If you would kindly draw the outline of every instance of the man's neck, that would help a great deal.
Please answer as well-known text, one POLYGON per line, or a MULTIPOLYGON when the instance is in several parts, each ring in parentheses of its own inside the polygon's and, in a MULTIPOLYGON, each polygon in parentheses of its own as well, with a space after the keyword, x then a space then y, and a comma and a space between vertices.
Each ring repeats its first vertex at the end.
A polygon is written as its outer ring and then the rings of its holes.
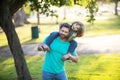
POLYGON ((61 38, 60 36, 60 39, 64 42, 68 40, 65 38, 61 38))

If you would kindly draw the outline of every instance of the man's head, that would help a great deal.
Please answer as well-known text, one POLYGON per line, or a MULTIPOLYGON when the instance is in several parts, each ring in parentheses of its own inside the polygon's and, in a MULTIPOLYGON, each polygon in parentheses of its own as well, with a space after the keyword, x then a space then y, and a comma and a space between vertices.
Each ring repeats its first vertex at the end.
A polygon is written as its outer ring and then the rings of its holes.
POLYGON ((60 35, 61 40, 62 39, 66 39, 69 33, 70 29, 70 24, 66 23, 64 23, 60 25, 59 33, 60 35))

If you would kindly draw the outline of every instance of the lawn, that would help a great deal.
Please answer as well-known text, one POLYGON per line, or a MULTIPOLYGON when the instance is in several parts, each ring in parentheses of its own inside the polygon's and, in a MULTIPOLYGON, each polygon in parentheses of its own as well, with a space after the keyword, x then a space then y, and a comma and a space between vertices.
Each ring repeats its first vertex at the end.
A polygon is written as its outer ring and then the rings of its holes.
MULTIPOLYGON (((66 67, 65 67, 69 80, 120 80, 120 54, 114 53, 110 53, 112 54, 80 54, 79 57, 79 61, 78 63, 74 63, 66 62, 66 67)), ((13 58, 9 57, 11 58, 6 58, 0 57, 0 80, 17 80, 16 77, 17 77, 16 74, 13 61, 13 58)), ((43 63, 44 57, 42 56, 30 56, 28 57, 27 55, 26 59, 28 66, 29 69, 33 80, 41 80, 41 68, 43 63)))
MULTIPOLYGON (((52 32, 54 31, 58 31, 59 29, 59 24, 55 24, 54 19, 41 19, 41 25, 38 25, 40 33, 39 31, 39 38, 35 39, 32 39, 31 36, 31 27, 36 26, 35 23, 29 24, 27 24, 21 27, 17 27, 16 30, 16 31, 18 34, 18 36, 20 40, 21 44, 26 44, 35 43, 42 42, 44 38, 52 32)), ((111 18, 110 16, 108 17, 104 19, 104 18, 102 19, 96 18, 96 22, 95 20, 94 25, 90 25, 90 24, 85 22, 84 24, 85 24, 86 29, 84 37, 96 36, 103 35, 119 34, 120 34, 120 16, 116 17, 117 16, 112 16, 111 18)), ((5 35, 3 31, 1 34, 0 32, 0 44, 1 48, 3 46, 7 46, 8 44, 7 45, 7 40, 5 35)), ((75 21, 77 20, 70 19, 70 20, 68 19, 66 20, 60 21, 60 23, 64 22, 68 22, 70 23, 74 21, 75 21)))

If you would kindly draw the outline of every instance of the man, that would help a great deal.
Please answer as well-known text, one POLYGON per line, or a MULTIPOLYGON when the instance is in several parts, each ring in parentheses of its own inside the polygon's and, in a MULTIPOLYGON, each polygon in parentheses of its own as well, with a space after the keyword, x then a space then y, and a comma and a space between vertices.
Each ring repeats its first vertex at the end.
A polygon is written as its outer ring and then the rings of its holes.
POLYGON ((43 50, 47 50, 43 66, 42 71, 42 80, 67 80, 66 74, 64 68, 64 60, 65 60, 67 59, 63 59, 67 57, 68 59, 68 56, 70 60, 74 62, 77 62, 78 61, 78 57, 76 52, 75 51, 71 54, 67 54, 68 49, 70 44, 67 40, 67 37, 69 33, 70 29, 70 25, 67 23, 63 23, 60 27, 59 32, 59 36, 53 40, 53 41, 50 46, 50 48, 46 45, 45 45, 47 38, 44 40, 44 44, 40 44, 38 48, 38 50, 40 46, 44 46, 45 49, 43 50), (65 55, 66 55, 66 57, 62 57, 65 55))

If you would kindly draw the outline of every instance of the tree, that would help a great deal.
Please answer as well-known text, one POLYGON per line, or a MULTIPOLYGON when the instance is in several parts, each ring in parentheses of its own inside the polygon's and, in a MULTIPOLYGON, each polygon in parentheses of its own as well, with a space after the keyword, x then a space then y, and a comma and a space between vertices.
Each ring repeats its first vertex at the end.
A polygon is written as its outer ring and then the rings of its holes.
POLYGON ((73 0, 67 0, 61 3, 63 4, 61 6, 65 5, 64 6, 64 19, 63 17, 64 21, 66 18, 66 14, 67 16, 66 11, 66 6, 74 6, 74 4, 75 4, 73 0))
POLYGON ((114 2, 115 6, 114 11, 115 9, 115 15, 118 16, 118 12, 117 7, 118 9, 118 3, 120 0, 111 0, 109 1, 114 2))
POLYGON ((95 20, 94 15, 94 13, 98 11, 98 6, 97 8, 96 0, 74 0, 75 4, 82 5, 80 6, 85 6, 85 7, 88 11, 90 13, 88 21, 89 22, 92 24, 93 24, 95 20))
POLYGON ((31 80, 31 77, 28 69, 26 63, 24 56, 23 49, 22 51, 21 45, 19 39, 15 30, 15 27, 12 21, 12 17, 15 12, 20 8, 22 7, 22 5, 27 1, 25 0, 20 1, 22 0, 1 0, 0 3, 0 25, 4 32, 5 32, 8 42, 8 44, 10 48, 11 52, 13 56, 16 69, 17 74, 18 76, 18 80, 31 80))
MULTIPOLYGON (((42 7, 39 6, 44 5, 37 0, 1 0, 0 3, 0 27, 2 28, 6 35, 8 42, 8 44, 10 48, 11 52, 13 56, 15 66, 18 77, 18 80, 32 80, 31 76, 27 67, 26 61, 25 60, 24 55, 19 39, 17 34, 15 30, 15 27, 13 23, 12 18, 15 12, 20 8, 28 1, 30 1, 32 4, 31 8, 32 6, 35 10, 39 11, 37 10, 42 7)), ((49 7, 50 3, 52 5, 56 5, 60 6, 65 4, 62 3, 65 3, 63 2, 67 0, 40 0, 42 1, 46 4, 43 6, 47 8, 44 9, 44 8, 40 10, 43 10, 43 12, 49 11, 49 7)), ((48 14, 48 13, 49 12, 45 13, 48 14)))
POLYGON ((118 3, 120 0, 96 0, 99 1, 106 2, 110 3, 108 2, 113 2, 115 5, 114 9, 114 13, 117 17, 118 16, 118 12, 117 7, 118 9, 118 3))
POLYGON ((42 14, 44 14, 48 16, 50 15, 54 15, 54 11, 50 9, 51 5, 50 1, 44 0, 38 1, 40 0, 29 0, 31 9, 32 11, 36 11, 37 13, 37 24, 41 24, 40 23, 39 15, 42 14))
POLYGON ((90 14, 90 16, 88 20, 88 22, 92 23, 93 24, 95 20, 94 15, 94 13, 98 11, 98 7, 96 5, 96 0, 90 0, 86 1, 88 2, 86 6, 86 7, 88 10, 90 14))

